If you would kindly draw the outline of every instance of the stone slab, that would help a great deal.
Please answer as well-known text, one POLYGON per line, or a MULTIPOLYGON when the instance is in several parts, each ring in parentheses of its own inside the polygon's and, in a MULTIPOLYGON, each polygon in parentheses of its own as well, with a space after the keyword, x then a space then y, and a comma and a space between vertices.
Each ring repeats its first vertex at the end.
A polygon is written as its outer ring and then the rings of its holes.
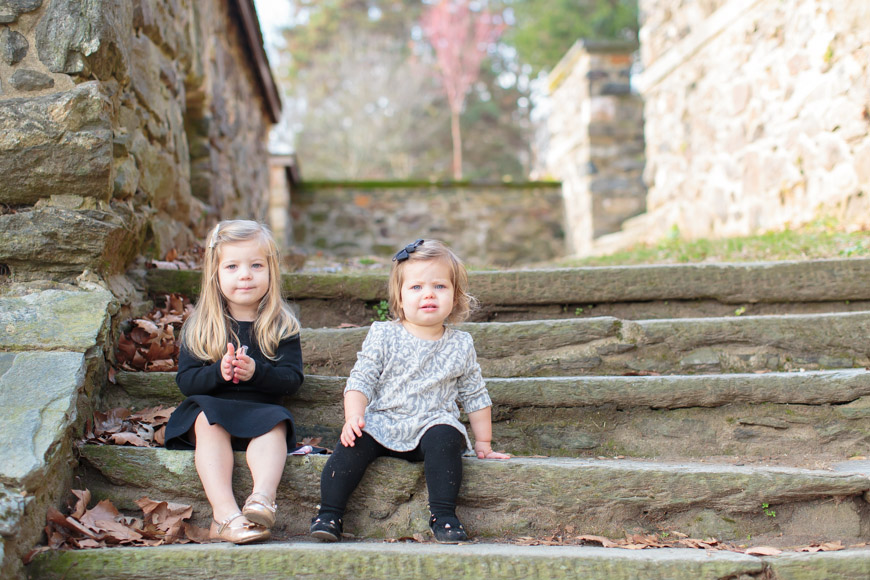
POLYGON ((64 290, 46 290, 20 295, 7 295, 0 297, 0 349, 15 350, 68 350, 82 353, 96 345, 99 336, 108 323, 108 311, 115 298, 109 291, 99 289, 88 291, 64 290))
POLYGON ((79 352, 2 352, 0 358, 0 406, 3 411, 3 420, 0 424, 0 481, 5 483, 25 481, 37 476, 46 465, 47 456, 62 437, 68 436, 67 429, 75 418, 78 393, 85 380, 85 355, 79 352))
MULTIPOLYGON (((863 453, 870 417, 846 412, 855 404, 870 400, 870 373, 863 368, 832 371, 720 375, 604 376, 485 379, 493 402, 493 435, 497 449, 517 455, 545 455, 570 457, 623 456, 669 460, 701 458, 708 456, 739 456, 737 464, 774 456, 792 466, 821 466, 863 453)), ((347 378, 308 375, 299 393, 282 401, 295 417, 298 438, 321 437, 323 446, 333 446, 338 439, 343 419, 342 393, 347 378)), ((172 373, 117 372, 116 383, 104 389, 100 409, 119 407, 139 409, 156 405, 175 405, 183 399, 172 373)))
MULTIPOLYGON (((716 407, 736 403, 775 403, 809 405, 847 403, 870 394, 870 372, 863 368, 825 371, 754 373, 711 375, 609 376, 497 378, 485 379, 493 403, 513 407, 592 407, 606 405, 668 409, 691 407, 716 407)), ((177 403, 184 399, 175 382, 175 373, 118 372, 115 377, 118 386, 126 392, 132 402, 149 405, 177 403)), ((284 402, 289 405, 300 402, 319 404, 341 403, 347 377, 307 375, 303 386, 297 394, 284 402)))
POLYGON ((870 577, 870 551, 862 548, 832 552, 806 553, 785 553, 772 557, 763 558, 774 580, 815 580, 826 579, 849 580, 865 580, 870 577))
POLYGON ((92 209, 75 207, 83 199, 79 196, 52 196, 52 201, 27 210, 0 215, 0 261, 7 266, 14 280, 71 280, 87 270, 107 276, 124 271, 136 255, 142 242, 141 235, 145 219, 135 214, 124 204, 114 204, 103 209, 92 209))
POLYGON ((120 580, 130 578, 147 578, 154 580, 223 578, 240 580, 314 577, 351 580, 382 579, 411 580, 437 578, 468 580, 490 579, 494 580, 537 579, 632 580, 640 578, 666 578, 672 580, 710 580, 726 578, 760 578, 764 568, 761 559, 733 552, 680 549, 665 549, 636 551, 590 547, 546 546, 519 546, 499 544, 470 544, 451 546, 428 544, 348 542, 337 544, 299 542, 273 543, 240 547, 224 544, 169 546, 150 548, 116 548, 42 553, 27 569, 33 578, 76 580, 120 580))
POLYGON ((32 204, 53 194, 76 195, 108 200, 113 192, 112 167, 113 136, 110 116, 111 104, 107 96, 103 94, 99 82, 85 82, 68 91, 33 98, 0 100, 0 173, 3 177, 3 187, 0 201, 9 205, 32 204))
MULTIPOLYGON (((789 534, 802 531, 790 528, 790 521, 808 522, 802 513, 836 497, 844 500, 845 509, 839 522, 815 521, 814 533, 832 538, 855 538, 860 509, 847 498, 863 503, 861 496, 870 486, 870 480, 861 475, 789 468, 735 466, 698 463, 672 463, 608 460, 514 458, 506 461, 464 460, 464 476, 458 504, 461 516, 472 534, 483 536, 513 536, 552 530, 571 525, 584 532, 620 536, 628 529, 679 529, 705 512, 730 520, 731 538, 720 522, 711 527, 696 526, 697 531, 727 540, 774 531, 789 534), (778 510, 776 521, 762 513, 764 502, 778 510)), ((193 453, 159 449, 85 445, 80 451, 89 468, 81 481, 99 498, 109 498, 122 509, 135 509, 134 501, 145 495, 155 499, 193 504, 197 519, 210 514, 193 462, 193 453)), ((395 459, 379 459, 372 465, 352 499, 344 529, 364 537, 400 537, 427 529, 426 494, 422 466, 395 459)), ((303 533, 319 499, 320 472, 326 460, 324 456, 289 457, 278 492, 278 526, 292 533, 303 533)), ((239 466, 234 473, 234 488, 242 501, 251 487, 248 470, 239 466)), ((237 454, 236 465, 244 466, 243 454, 237 454)))
MULTIPOLYGON (((870 276, 870 259, 855 258, 757 263, 680 264, 598 267, 540 270, 473 271, 469 273, 469 290, 484 305, 576 304, 646 301, 714 299, 728 304, 860 300, 870 299, 870 288, 861 282, 870 276)), ((295 273, 284 275, 284 291, 292 299, 327 299, 340 298, 374 302, 387 298, 387 275, 382 273, 340 274, 317 274, 295 273)), ((199 292, 200 272, 164 270, 150 270, 147 277, 149 290, 153 293, 181 292, 194 297, 199 292)))
MULTIPOLYGON (((627 321, 610 317, 501 323, 465 323, 457 327, 473 335, 481 370, 488 377, 618 375, 652 372, 665 374, 735 373, 757 371, 779 371, 870 366, 870 355, 863 337, 870 335, 870 312, 827 314, 753 316, 627 321)), ((309 374, 349 375, 368 328, 345 329, 305 329, 302 334, 303 359, 309 374)))

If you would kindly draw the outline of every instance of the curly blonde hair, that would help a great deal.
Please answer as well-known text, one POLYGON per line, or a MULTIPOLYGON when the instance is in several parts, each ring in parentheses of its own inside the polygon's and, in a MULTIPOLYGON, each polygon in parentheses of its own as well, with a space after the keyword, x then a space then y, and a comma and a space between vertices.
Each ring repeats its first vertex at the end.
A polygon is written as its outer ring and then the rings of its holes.
POLYGON ((405 265, 411 261, 434 260, 444 260, 451 269, 451 280, 454 290, 453 310, 445 322, 450 323, 457 323, 465 321, 478 303, 477 299, 468 293, 468 274, 465 266, 459 258, 447 245, 440 240, 425 240, 412 252, 408 254, 408 259, 393 262, 388 283, 389 305, 391 314, 397 321, 402 321, 406 318, 400 304, 405 265))
POLYGON ((254 323, 253 337, 263 354, 270 359, 274 359, 279 341, 300 333, 300 326, 281 293, 281 278, 277 247, 271 232, 264 224, 249 220, 227 220, 217 224, 208 237, 203 261, 201 290, 195 309, 181 330, 181 343, 197 359, 215 362, 222 357, 230 341, 239 346, 239 339, 233 329, 226 301, 221 290, 218 277, 221 249, 224 244, 258 240, 266 256, 269 273, 269 283, 267 291, 259 303, 257 317, 254 323))

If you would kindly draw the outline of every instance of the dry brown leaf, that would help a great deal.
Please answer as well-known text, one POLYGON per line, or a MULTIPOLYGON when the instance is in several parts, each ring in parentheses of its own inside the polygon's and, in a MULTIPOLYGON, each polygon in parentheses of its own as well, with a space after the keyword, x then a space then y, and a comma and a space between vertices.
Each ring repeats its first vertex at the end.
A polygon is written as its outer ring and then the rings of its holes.
POLYGON ((121 433, 116 433, 111 435, 110 442, 117 445, 123 445, 128 444, 139 447, 150 447, 149 443, 134 433, 123 432, 121 433))
MULTIPOLYGON (((113 521, 121 515, 109 500, 102 500, 95 506, 87 511, 77 519, 83 524, 95 531, 100 531, 95 522, 104 521, 113 521)), ((90 499, 90 494, 85 489, 85 491, 90 499)))
POLYGON ((84 549, 92 549, 106 547, 105 541, 103 542, 91 539, 85 539, 81 540, 75 540, 74 543, 77 548, 84 549))
POLYGON ((783 551, 776 548, 767 546, 756 546, 745 550, 744 553, 748 555, 759 556, 772 556, 780 554, 783 551))
POLYGON ((74 519, 79 519, 84 515, 87 510, 87 505, 91 499, 91 493, 87 490, 72 490, 72 493, 78 498, 74 509, 71 515, 74 519))
MULTIPOLYGON (((209 542, 209 531, 189 524, 183 520, 192 515, 192 507, 187 505, 154 501, 143 497, 139 502, 145 512, 145 519, 122 516, 110 501, 104 499, 91 509, 86 509, 79 519, 64 515, 53 508, 49 508, 46 520, 47 549, 108 547, 118 545, 151 546, 167 543, 209 542)), ((90 498, 88 490, 74 490, 74 494, 78 499, 76 513, 82 510, 80 504, 90 498)), ((42 550, 38 549, 27 555, 31 558, 42 550)))
POLYGON ((207 528, 202 528, 189 523, 185 522, 183 527, 185 536, 188 540, 197 543, 207 543, 211 541, 210 534, 210 530, 207 528))
POLYGON ((165 446, 165 426, 161 426, 155 431, 154 438, 154 443, 159 446, 165 446))
MULTIPOLYGON (((170 359, 175 355, 175 343, 169 344, 169 342, 162 344, 156 341, 151 343, 145 355, 148 360, 154 362, 163 359, 170 359)), ((168 363, 172 364, 171 359, 168 363)))
POLYGON ((168 408, 161 405, 152 407, 148 407, 134 413, 129 416, 129 420, 145 423, 154 426, 165 424, 168 420, 175 407, 168 408))
POLYGON ((827 542, 819 544, 813 544, 809 546, 797 549, 798 552, 808 552, 831 551, 837 551, 845 549, 845 546, 839 541, 832 542, 827 542))
POLYGON ((620 545, 615 542, 605 537, 593 535, 582 535, 575 538, 583 543, 589 543, 598 544, 606 548, 613 547, 617 547, 620 545))

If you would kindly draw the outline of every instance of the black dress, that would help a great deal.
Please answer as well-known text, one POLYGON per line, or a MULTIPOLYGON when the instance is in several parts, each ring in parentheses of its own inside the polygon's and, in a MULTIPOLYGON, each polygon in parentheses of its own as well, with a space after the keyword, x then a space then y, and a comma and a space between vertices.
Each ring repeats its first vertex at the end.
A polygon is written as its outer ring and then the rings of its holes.
POLYGON ((250 380, 236 384, 223 378, 220 369, 220 361, 212 363, 195 358, 181 345, 176 381, 182 393, 187 397, 170 416, 165 433, 165 448, 191 450, 195 448, 188 438, 188 433, 200 412, 204 412, 210 424, 219 424, 233 436, 233 450, 244 451, 250 439, 267 433, 282 421, 288 421, 287 440, 288 450, 292 450, 297 442, 292 414, 281 404, 281 399, 297 392, 303 381, 301 346, 298 334, 279 343, 275 361, 267 359, 251 336, 252 322, 234 321, 241 344, 248 347, 247 354, 256 361, 255 373, 250 380))

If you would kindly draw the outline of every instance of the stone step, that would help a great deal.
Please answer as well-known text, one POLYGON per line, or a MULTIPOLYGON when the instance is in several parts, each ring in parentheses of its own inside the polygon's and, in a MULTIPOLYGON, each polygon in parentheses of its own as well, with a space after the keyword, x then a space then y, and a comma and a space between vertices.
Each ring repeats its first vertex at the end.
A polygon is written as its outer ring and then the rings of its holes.
MULTIPOLYGON (((870 532, 866 527, 868 508, 864 495, 870 487, 867 471, 836 471, 694 463, 675 463, 610 460, 518 458, 503 461, 465 459, 463 483, 457 509, 472 536, 505 538, 546 533, 572 526, 578 533, 622 537, 627 532, 677 531, 693 537, 715 537, 724 541, 759 541, 793 545, 826 539, 854 543, 867 540, 870 532)), ((86 445, 81 447, 80 485, 90 489, 95 500, 110 499, 119 509, 136 511, 135 500, 144 497, 193 505, 195 523, 206 525, 210 512, 194 467, 193 453, 161 449, 86 445)), ((351 500, 344 530, 362 538, 401 537, 427 531, 426 493, 422 465, 382 457, 372 465, 351 500)), ((287 534, 304 534, 319 498, 319 478, 327 456, 290 456, 278 492, 278 531, 287 534)), ((236 467, 233 484, 242 502, 251 485, 247 468, 236 467)), ((237 467, 245 465, 242 453, 236 454, 237 467)))
POLYGON ((870 574, 870 550, 853 549, 836 552, 802 553, 789 552, 769 557, 756 557, 729 551, 709 551, 678 548, 631 550, 568 546, 524 546, 477 543, 452 546, 433 544, 354 542, 326 544, 295 541, 236 546, 224 543, 196 545, 175 545, 147 548, 113 548, 48 552, 40 554, 26 569, 31 578, 49 580, 165 580, 186 579, 266 580, 309 577, 355 580, 377 579, 420 580, 447 578, 458 580, 549 580, 582 578, 586 580, 717 580, 729 578, 743 580, 816 580, 820 579, 865 580, 870 574))
MULTIPOLYGON (((852 313, 755 316, 629 321, 609 317, 501 323, 465 323, 458 327, 472 334, 483 374, 490 377, 613 375, 650 371, 666 374, 727 373, 861 367, 870 366, 870 355, 865 339, 870 333, 870 310, 852 313)), ((348 375, 368 331, 368 327, 338 329, 305 329, 302 334, 303 357, 307 374, 348 375)))
MULTIPOLYGON (((861 369, 793 373, 587 377, 493 378, 486 381, 494 403, 493 432, 498 448, 519 455, 539 454, 569 456, 627 455, 632 457, 670 459, 734 456, 750 461, 786 454, 790 465, 821 465, 865 453, 870 423, 870 372, 861 369)), ((323 437, 322 445, 333 446, 338 439, 343 415, 342 393, 346 378, 309 375, 299 394, 283 401, 296 418, 298 437, 323 437)), ((143 373, 119 372, 115 378, 117 385, 106 388, 101 409, 121 406, 137 409, 158 404, 175 405, 183 398, 171 373, 143 373)))
MULTIPOLYGON (((624 266, 540 270, 478 271, 470 272, 469 290, 481 301, 481 310, 474 316, 477 321, 507 321, 598 316, 606 315, 630 319, 712 316, 725 316, 740 308, 752 314, 804 313, 870 309, 870 288, 861 283, 870 276, 870 259, 845 259, 771 262, 624 266)), ((365 324, 378 317, 372 306, 387 298, 385 273, 317 274, 294 273, 283 276, 286 295, 300 307, 300 318, 304 326, 313 328, 338 326, 343 323, 365 324)), ((149 291, 155 295, 177 292, 193 297, 199 292, 200 271, 149 270, 145 278, 149 291)))

